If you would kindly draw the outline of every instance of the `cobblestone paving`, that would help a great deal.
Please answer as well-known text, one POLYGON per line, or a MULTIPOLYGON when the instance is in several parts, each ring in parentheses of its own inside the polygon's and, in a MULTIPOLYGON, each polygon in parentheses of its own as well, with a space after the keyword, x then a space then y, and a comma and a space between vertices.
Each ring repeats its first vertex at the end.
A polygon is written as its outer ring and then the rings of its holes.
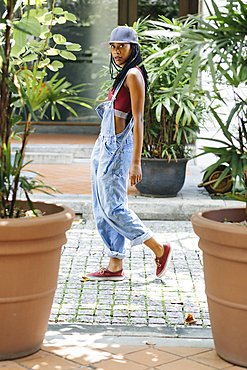
POLYGON ((106 324, 163 326, 188 326, 184 321, 189 313, 194 316, 196 323, 190 325, 206 327, 210 325, 203 275, 202 258, 202 253, 198 247, 198 238, 194 233, 190 222, 170 221, 150 221, 144 222, 154 233, 155 238, 162 243, 169 242, 175 247, 173 257, 168 271, 162 280, 155 278, 156 267, 153 254, 144 244, 127 249, 127 255, 124 261, 125 280, 118 282, 95 282, 89 281, 83 282, 79 280, 88 272, 96 271, 100 265, 107 266, 108 260, 103 243, 96 229, 93 221, 84 222, 77 220, 67 235, 67 244, 63 247, 57 288, 50 318, 51 321, 63 322, 97 324, 106 324))

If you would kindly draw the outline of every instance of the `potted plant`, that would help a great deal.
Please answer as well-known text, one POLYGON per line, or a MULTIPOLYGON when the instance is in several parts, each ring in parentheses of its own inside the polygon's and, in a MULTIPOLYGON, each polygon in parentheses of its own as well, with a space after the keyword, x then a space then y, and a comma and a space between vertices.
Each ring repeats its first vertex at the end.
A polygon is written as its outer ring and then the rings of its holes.
MULTIPOLYGON (((246 5, 240 0, 234 0, 219 10, 215 1, 211 0, 213 10, 208 6, 209 16, 206 20, 201 17, 191 17, 199 23, 197 29, 180 30, 180 50, 189 52, 188 57, 181 67, 173 86, 174 90, 178 82, 186 69, 187 62, 193 55, 197 55, 197 62, 189 83, 192 89, 199 66, 207 71, 212 79, 213 90, 210 95, 218 98, 224 109, 229 109, 229 115, 225 121, 217 109, 211 106, 211 110, 226 140, 212 140, 217 147, 204 147, 204 153, 214 153, 219 155, 216 163, 206 169, 210 175, 220 164, 225 164, 226 168, 215 185, 220 182, 222 178, 230 172, 233 184, 231 198, 246 202, 247 182, 246 178, 247 162, 247 132, 246 128, 247 118, 247 106, 246 93, 241 92, 241 87, 246 87, 247 77, 246 55, 247 39, 247 16, 246 5), (224 90, 230 87, 233 93, 231 102, 224 100, 224 90), (235 193, 237 179, 242 186, 243 190, 239 195, 235 193), (237 118, 237 134, 235 134, 233 128, 235 118, 237 118)), ((192 216, 192 222, 195 232, 200 237, 199 246, 203 252, 205 283, 213 336, 217 353, 223 358, 228 361, 241 366, 247 366, 247 297, 245 293, 247 289, 247 227, 241 225, 241 221, 246 220, 246 207, 211 210, 197 213, 192 216)))
POLYGON ((45 67, 55 71, 63 66, 61 62, 51 61, 49 56, 59 54, 65 58, 76 58, 70 50, 79 50, 78 46, 68 43, 59 35, 52 35, 50 26, 60 19, 75 21, 75 16, 53 5, 52 10, 37 7, 32 8, 30 4, 16 0, 8 0, 5 4, 5 11, 1 19, 1 37, 0 60, 1 75, 0 98, 0 279, 0 326, 1 330, 0 347, 0 360, 17 358, 31 354, 40 348, 44 339, 56 286, 62 245, 66 242, 65 232, 69 229, 74 217, 74 212, 67 207, 57 204, 37 202, 32 204, 29 195, 35 189, 47 192, 52 189, 36 178, 31 180, 22 174, 24 155, 32 120, 37 118, 38 114, 44 115, 48 107, 51 107, 51 116, 59 115, 58 103, 75 113, 69 104, 73 102, 83 104, 81 98, 77 96, 81 87, 73 87, 64 79, 58 79, 57 73, 48 81, 45 67), (18 138, 22 140, 22 149, 16 151, 13 161, 11 159, 11 138, 18 138), (25 193, 27 201, 20 201, 18 197, 19 189, 25 193), (26 117, 23 133, 17 124, 26 117), (52 37, 55 45, 51 46, 52 37), (30 214, 34 217, 25 217, 30 214))
POLYGON ((149 88, 146 101, 144 120, 144 137, 142 159, 143 180, 136 187, 142 195, 153 196, 176 196, 184 184, 187 163, 189 159, 190 146, 195 140, 207 116, 205 95, 200 86, 198 78, 191 91, 190 89, 190 80, 196 59, 192 57, 185 70, 182 77, 177 84, 176 89, 172 89, 175 80, 179 69, 188 56, 188 52, 177 54, 179 43, 176 37, 176 31, 164 36, 161 31, 168 28, 186 29, 193 26, 193 22, 170 20, 163 16, 159 16, 159 21, 147 21, 137 22, 136 28, 139 32, 141 43, 141 49, 149 80, 149 88))

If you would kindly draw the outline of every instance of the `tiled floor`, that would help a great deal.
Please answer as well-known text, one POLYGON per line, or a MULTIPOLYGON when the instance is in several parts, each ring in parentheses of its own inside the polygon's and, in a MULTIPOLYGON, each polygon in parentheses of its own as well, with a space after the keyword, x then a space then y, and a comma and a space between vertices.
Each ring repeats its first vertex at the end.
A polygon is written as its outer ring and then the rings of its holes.
POLYGON ((243 369, 245 368, 233 365, 223 360, 217 355, 215 350, 204 348, 166 347, 160 347, 145 345, 127 346, 129 345, 96 345, 80 346, 68 344, 69 345, 57 346, 49 343, 43 345, 42 349, 35 354, 24 358, 11 361, 4 361, 0 362, 0 368, 12 370, 59 370, 82 369, 109 370, 146 370, 150 369, 163 370, 199 370, 222 369, 243 369))
POLYGON ((97 135, 87 135, 83 134, 79 135, 73 134, 69 135, 61 134, 31 134, 28 140, 28 144, 59 144, 70 144, 70 145, 74 144, 89 145, 94 144, 95 140, 97 139, 97 135))
POLYGON ((64 194, 91 194, 90 169, 90 164, 78 164, 64 165, 58 164, 54 165, 50 164, 30 164, 24 169, 39 172, 43 177, 36 177, 43 181, 44 181, 45 185, 51 186, 55 188, 64 194))
MULTIPOLYGON (((53 187, 64 194, 91 194, 90 169, 90 164, 32 164, 32 163, 25 167, 25 170, 34 171, 39 173, 44 177, 39 177, 40 180, 44 181, 45 185, 53 187)), ((59 135, 51 134, 47 135, 43 134, 32 134, 29 139, 28 144, 57 144, 70 144, 93 145, 97 137, 96 135, 65 135, 63 134, 59 135)), ((128 194, 138 194, 137 188, 129 186, 128 189, 128 194)), ((188 167, 186 175, 192 175, 188 167)), ((39 191, 34 191, 35 193, 39 191)))
MULTIPOLYGON (((50 164, 31 164, 24 168, 25 170, 34 171, 39 173, 44 177, 37 177, 47 185, 53 187, 59 191, 64 194, 91 194, 90 168, 90 164, 78 164, 64 165, 58 164, 54 165, 50 164)), ((128 190, 128 194, 138 194, 137 188, 129 186, 128 190)), ((34 191, 34 193, 40 193, 40 191, 34 191)))

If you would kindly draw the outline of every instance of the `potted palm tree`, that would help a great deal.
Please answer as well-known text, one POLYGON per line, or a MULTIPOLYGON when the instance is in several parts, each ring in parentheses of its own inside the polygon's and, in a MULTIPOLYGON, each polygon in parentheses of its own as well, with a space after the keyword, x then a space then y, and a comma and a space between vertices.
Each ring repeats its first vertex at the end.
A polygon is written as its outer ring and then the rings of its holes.
POLYGON ((148 74, 149 84, 144 117, 144 137, 142 159, 143 180, 136 187, 142 195, 153 196, 176 196, 184 184, 187 163, 189 159, 190 146, 195 140, 208 115, 207 115, 205 94, 200 87, 198 79, 190 92, 190 79, 193 72, 195 57, 188 63, 182 77, 173 91, 172 87, 179 69, 188 56, 188 52, 177 54, 179 43, 174 32, 164 36, 161 31, 168 28, 185 29, 193 27, 194 21, 186 21, 170 20, 163 16, 159 16, 159 21, 139 21, 136 26, 141 40, 141 50, 148 74))
MULTIPOLYGON (((174 91, 187 66, 188 61, 196 55, 197 61, 190 79, 190 88, 193 88, 200 67, 207 71, 211 77, 213 89, 210 93, 212 97, 217 98, 225 110, 229 110, 228 116, 225 120, 216 108, 210 107, 225 140, 213 140, 214 146, 210 147, 204 147, 204 153, 214 153, 220 155, 215 163, 206 169, 209 176, 219 165, 224 163, 226 167, 215 186, 230 172, 233 185, 232 192, 229 196, 234 199, 246 202, 247 184, 246 176, 247 164, 247 100, 242 88, 246 88, 247 78, 246 53, 247 43, 247 17, 246 4, 240 0, 231 1, 219 10, 215 1, 211 0, 212 7, 208 7, 209 16, 205 19, 199 16, 191 17, 199 23, 196 29, 179 30, 180 52, 188 52, 188 56, 179 70, 173 86, 174 91), (224 92, 229 87, 232 92, 232 102, 224 100, 224 92), (242 186, 243 191, 239 194, 235 193, 237 180, 242 186), (237 125, 236 135, 232 127, 235 121, 237 125)), ((205 283, 213 336, 217 353, 223 358, 228 361, 241 366, 247 366, 247 298, 245 293, 247 289, 247 227, 240 225, 241 221, 246 220, 246 207, 203 211, 192 215, 192 223, 196 234, 200 237, 199 246, 203 252, 205 283)))
POLYGON ((77 95, 81 88, 71 86, 64 78, 59 80, 57 74, 47 81, 45 66, 54 71, 63 66, 61 62, 52 62, 48 56, 59 54, 65 58, 75 58, 74 54, 65 49, 73 43, 66 43, 60 35, 52 35, 51 27, 62 15, 64 19, 75 21, 74 15, 64 11, 59 7, 55 7, 55 1, 51 10, 37 7, 32 8, 29 1, 7 0, 5 11, 1 19, 1 32, 0 65, 1 71, 0 84, 0 282, 0 325, 1 329, 0 348, 0 360, 16 358, 30 354, 38 350, 44 339, 56 286, 62 245, 67 241, 65 233, 70 227, 74 217, 74 211, 60 204, 44 203, 40 202, 32 203, 29 194, 35 189, 47 192, 54 189, 47 186, 40 180, 27 178, 21 172, 24 167, 23 160, 32 121, 36 119, 38 114, 44 115, 47 109, 51 106, 51 115, 59 114, 57 106, 60 104, 75 113, 69 104, 74 103, 86 104, 77 95), (14 159, 11 160, 11 138, 22 139, 21 149, 16 151, 14 159), (26 201, 19 201, 18 196, 20 190, 26 194, 26 201), (24 130, 17 124, 21 121, 25 121, 24 130), (53 38, 54 47, 49 41, 53 38))

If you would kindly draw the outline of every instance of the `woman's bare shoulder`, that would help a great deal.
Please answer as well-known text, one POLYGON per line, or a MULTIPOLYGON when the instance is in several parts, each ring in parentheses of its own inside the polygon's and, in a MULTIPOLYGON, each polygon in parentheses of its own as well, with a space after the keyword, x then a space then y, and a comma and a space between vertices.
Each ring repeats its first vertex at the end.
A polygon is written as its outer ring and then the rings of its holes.
POLYGON ((132 68, 128 71, 127 78, 127 83, 130 82, 138 82, 142 84, 143 83, 144 83, 143 77, 142 73, 139 68, 135 67, 133 68, 132 68))

